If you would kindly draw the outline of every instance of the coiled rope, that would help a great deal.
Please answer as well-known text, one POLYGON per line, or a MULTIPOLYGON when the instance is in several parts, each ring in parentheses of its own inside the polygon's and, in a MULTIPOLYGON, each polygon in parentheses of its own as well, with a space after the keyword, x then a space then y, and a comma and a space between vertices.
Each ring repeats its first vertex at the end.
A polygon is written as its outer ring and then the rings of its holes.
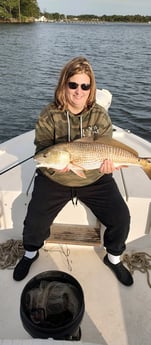
MULTIPOLYGON (((17 240, 11 239, 3 243, 0 243, 0 269, 3 269, 8 268, 12 269, 15 267, 17 260, 21 258, 24 254, 25 252, 22 241, 21 240, 17 240)), ((59 250, 65 257, 67 261, 68 268, 71 272, 72 270, 72 266, 69 258, 70 254, 70 252, 69 248, 65 245, 60 245, 59 243, 59 250)), ((56 249, 52 248, 51 247, 51 251, 56 251, 56 249)), ((44 249, 45 251, 49 251, 50 250, 44 249)))
POLYGON ((24 250, 23 245, 21 240, 17 240, 11 239, 5 242, 0 244, 0 269, 11 268, 13 268, 16 264, 17 260, 21 258, 23 256, 24 252, 24 250))
POLYGON ((145 252, 135 252, 130 255, 128 254, 127 253, 123 255, 123 262, 125 262, 131 273, 132 275, 136 269, 142 273, 146 273, 147 277, 147 282, 150 288, 151 288, 151 283, 149 271, 151 268, 151 255, 145 252))

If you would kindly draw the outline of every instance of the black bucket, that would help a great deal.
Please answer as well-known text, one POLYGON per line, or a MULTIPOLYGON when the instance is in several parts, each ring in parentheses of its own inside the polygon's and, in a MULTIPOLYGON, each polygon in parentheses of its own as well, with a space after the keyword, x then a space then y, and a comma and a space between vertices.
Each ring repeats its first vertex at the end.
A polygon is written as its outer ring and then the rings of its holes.
POLYGON ((25 286, 21 294, 20 307, 20 314, 23 325, 26 331, 34 338, 40 338, 45 339, 52 338, 56 340, 81 340, 81 330, 80 326, 84 313, 85 308, 83 291, 78 281, 73 276, 61 271, 47 271, 39 274, 32 278, 25 286))

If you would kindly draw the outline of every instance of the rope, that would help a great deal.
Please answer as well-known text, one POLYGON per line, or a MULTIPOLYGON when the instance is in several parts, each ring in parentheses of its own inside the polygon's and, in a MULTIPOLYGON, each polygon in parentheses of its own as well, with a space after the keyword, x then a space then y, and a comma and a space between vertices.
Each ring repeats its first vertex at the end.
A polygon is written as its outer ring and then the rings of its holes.
POLYGON ((65 258, 67 263, 67 267, 70 272, 72 271, 72 261, 70 255, 70 250, 66 244, 57 244, 57 246, 53 247, 55 246, 50 247, 49 245, 49 248, 44 247, 44 251, 49 252, 49 251, 54 252, 60 252, 65 258))
POLYGON ((142 273, 146 273, 147 277, 147 282, 150 288, 151 288, 151 282, 150 278, 149 271, 151 268, 151 255, 147 254, 149 253, 141 252, 138 252, 134 253, 130 254, 132 255, 126 254, 124 254, 123 259, 123 263, 124 261, 127 265, 132 275, 134 272, 134 270, 137 270, 141 272, 142 273))
MULTIPOLYGON (((8 240, 4 243, 0 243, 0 269, 10 268, 11 269, 15 267, 17 260, 21 258, 24 255, 25 251, 21 240, 17 240, 12 239, 8 240)), ((70 251, 69 248, 61 245, 59 250, 65 257, 66 258, 69 271, 72 271, 72 267, 71 263, 72 263, 70 259, 69 260, 70 255, 70 251)), ((49 251, 50 250, 44 249, 45 251, 49 251)))
POLYGON ((0 269, 11 268, 13 268, 16 264, 17 260, 21 258, 23 256, 24 252, 24 250, 23 245, 21 240, 16 240, 10 239, 5 242, 0 244, 0 269))

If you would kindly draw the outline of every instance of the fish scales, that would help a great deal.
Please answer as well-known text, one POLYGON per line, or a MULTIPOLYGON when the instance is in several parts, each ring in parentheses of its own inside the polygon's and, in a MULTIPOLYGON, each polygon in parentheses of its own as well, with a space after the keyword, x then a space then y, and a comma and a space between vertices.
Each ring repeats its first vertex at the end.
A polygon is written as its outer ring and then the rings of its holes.
POLYGON ((111 159, 115 162, 123 163, 127 162, 134 163, 138 163, 138 157, 137 157, 133 154, 132 153, 117 147, 110 146, 97 143, 84 143, 74 142, 68 145, 67 143, 68 151, 69 151, 71 156, 71 160, 72 160, 78 165, 84 166, 85 163, 89 164, 99 162, 99 165, 103 160, 107 159, 111 159))

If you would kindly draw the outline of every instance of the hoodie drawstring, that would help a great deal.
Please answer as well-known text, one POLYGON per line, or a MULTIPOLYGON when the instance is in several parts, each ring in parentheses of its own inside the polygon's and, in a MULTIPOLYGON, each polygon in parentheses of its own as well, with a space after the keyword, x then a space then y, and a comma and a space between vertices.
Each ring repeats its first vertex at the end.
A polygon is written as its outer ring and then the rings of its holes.
POLYGON ((82 116, 80 116, 80 133, 81 139, 83 137, 83 133, 82 122, 82 116))
POLYGON ((68 142, 70 142, 71 138, 71 133, 70 120, 69 113, 68 110, 66 114, 67 116, 67 125, 68 129, 67 127, 68 133, 68 142))
MULTIPOLYGON (((75 207, 76 205, 77 207, 78 199, 76 188, 73 188, 72 186, 71 191, 71 197, 72 203, 75 207)), ((70 118, 68 110, 66 114, 67 116, 67 123, 68 129, 67 127, 68 137, 68 142, 72 141, 71 140, 71 129, 70 118)), ((80 136, 82 139, 83 135, 82 120, 82 116, 79 117, 80 125, 80 136)))
MULTIPOLYGON (((66 113, 67 117, 67 126, 68 138, 68 142, 72 141, 71 140, 71 129, 70 118, 68 110, 66 113)), ((82 120, 82 116, 79 117, 78 115, 80 123, 80 138, 84 137, 83 136, 83 131, 82 124, 83 126, 82 120)))

